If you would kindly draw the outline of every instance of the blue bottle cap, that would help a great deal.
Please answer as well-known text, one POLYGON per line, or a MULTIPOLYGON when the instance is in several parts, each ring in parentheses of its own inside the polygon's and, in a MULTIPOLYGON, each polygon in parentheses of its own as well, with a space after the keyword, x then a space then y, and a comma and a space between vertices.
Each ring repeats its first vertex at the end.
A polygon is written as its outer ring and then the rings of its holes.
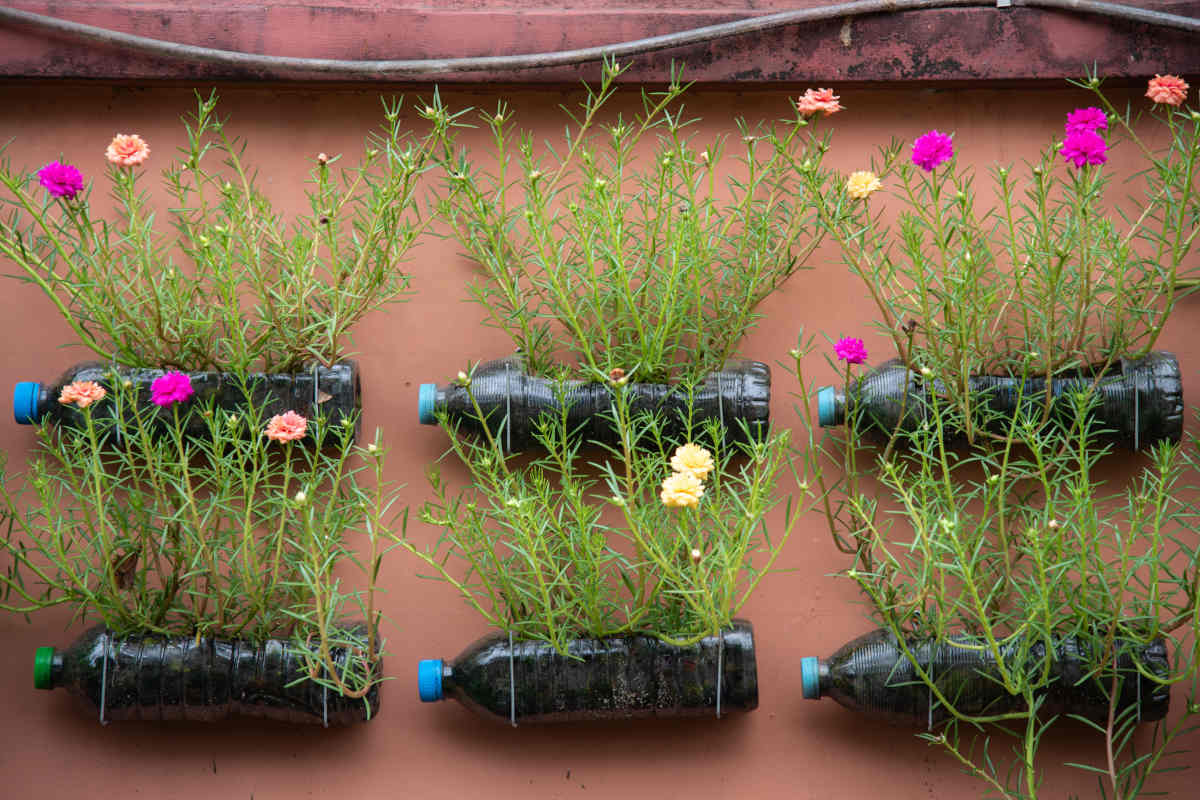
POLYGON ((419 697, 422 702, 436 702, 444 699, 442 682, 443 668, 443 660, 420 660, 418 668, 418 679, 419 697))
POLYGON ((419 423, 427 425, 436 424, 435 408, 437 392, 437 388, 436 384, 428 383, 422 383, 419 389, 418 411, 419 423))
POLYGON ((803 657, 801 661, 802 694, 804 699, 816 700, 821 698, 820 685, 820 676, 819 659, 815 657, 803 657))
POLYGON ((14 416, 16 423, 25 425, 35 424, 39 421, 38 408, 38 401, 41 391, 40 382, 22 381, 17 383, 14 388, 13 403, 14 416))
POLYGON ((836 418, 836 391, 833 386, 826 386, 820 388, 817 393, 818 403, 818 422, 821 427, 829 427, 838 424, 836 418))

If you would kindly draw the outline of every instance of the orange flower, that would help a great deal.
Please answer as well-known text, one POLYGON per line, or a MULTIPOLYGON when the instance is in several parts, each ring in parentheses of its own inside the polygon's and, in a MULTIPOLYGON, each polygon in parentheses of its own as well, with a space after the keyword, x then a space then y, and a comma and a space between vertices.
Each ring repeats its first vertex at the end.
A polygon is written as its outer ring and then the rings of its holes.
POLYGON ((814 90, 809 88, 797 101, 797 110, 806 117, 822 112, 826 117, 845 109, 839 102, 840 96, 834 95, 832 89, 820 88, 814 90))
POLYGON ((139 165, 147 159, 150 153, 150 149, 147 143, 137 134, 126 135, 118 133, 106 149, 105 154, 108 161, 119 166, 132 166, 139 165))
POLYGON ((1146 96, 1150 98, 1156 103, 1177 106, 1181 105, 1186 97, 1189 86, 1182 78, 1172 75, 1157 75, 1149 81, 1146 96))
POLYGON ((264 434, 270 439, 281 442, 288 442, 300 439, 306 435, 307 425, 306 418, 293 411, 289 410, 283 414, 272 417, 268 423, 264 434))
POLYGON ((82 409, 104 398, 108 392, 101 386, 94 381, 76 381, 62 388, 58 400, 61 404, 68 405, 73 404, 82 409))

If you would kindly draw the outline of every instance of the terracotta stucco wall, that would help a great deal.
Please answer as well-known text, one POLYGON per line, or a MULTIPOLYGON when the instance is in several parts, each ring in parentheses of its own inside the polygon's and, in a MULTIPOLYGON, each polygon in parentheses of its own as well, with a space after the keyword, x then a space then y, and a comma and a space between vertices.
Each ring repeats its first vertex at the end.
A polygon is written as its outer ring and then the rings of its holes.
MULTIPOLYGON (((0 724, 0 797, 284 798, 311 797, 393 798, 524 797, 675 798, 953 798, 979 796, 981 788, 951 761, 906 731, 869 723, 831 703, 802 701, 798 663, 803 655, 823 655, 872 626, 853 586, 828 574, 845 566, 815 514, 797 530, 780 561, 784 571, 767 579, 743 613, 757 626, 761 708, 748 716, 685 723, 651 722, 509 728, 487 724, 454 704, 422 705, 416 699, 415 670, 418 658, 451 657, 486 629, 445 585, 416 579, 416 562, 396 552, 383 570, 390 653, 381 715, 368 725, 344 730, 294 729, 255 721, 216 725, 99 724, 63 694, 33 691, 30 666, 36 645, 69 643, 78 632, 64 608, 25 620, 0 615, 0 683, 5 699, 0 724)), ((412 253, 413 300, 368 319, 355 335, 364 375, 365 431, 384 428, 392 478, 407 485, 405 500, 416 508, 429 495, 422 472, 446 448, 442 432, 416 422, 416 388, 423 381, 444 380, 468 361, 507 354, 511 346, 493 330, 479 326, 480 309, 464 302, 472 268, 450 241, 428 238, 412 253)), ((1031 158, 1084 96, 1056 84, 1018 90, 894 88, 844 91, 831 162, 840 169, 859 168, 872 148, 893 135, 910 138, 932 127, 954 131, 960 157, 982 164, 1031 158)), ((177 117, 193 105, 190 89, 14 83, 0 87, 0 128, 15 162, 34 168, 61 154, 92 176, 103 172, 103 148, 115 131, 140 132, 153 146, 152 173, 182 139, 177 117)), ((364 132, 379 119, 375 89, 226 86, 220 90, 235 133, 246 136, 268 192, 284 211, 300 211, 308 162, 317 152, 358 154, 364 132)), ((874 362, 890 356, 882 339, 867 329, 873 314, 860 286, 833 261, 822 257, 763 306, 766 317, 743 343, 743 354, 772 363, 785 358, 800 327, 833 335, 864 334, 874 362)), ((62 347, 71 337, 38 290, 7 278, 0 285, 0 393, 19 379, 49 379, 87 354, 62 347)), ((1065 723, 1046 736, 1042 758, 1047 767, 1046 797, 1095 796, 1095 778, 1053 764, 1102 760, 1102 740, 1081 726, 1065 723)), ((702 138, 730 129, 735 114, 755 119, 781 116, 792 90, 698 88, 688 107, 703 119, 702 138)), ((464 86, 445 92, 449 104, 491 107, 503 95, 539 139, 560 131, 557 104, 576 96, 574 89, 500 89, 464 86)), ((1189 300, 1169 325, 1160 344, 1179 355, 1189 392, 1200 351, 1194 332, 1200 308, 1189 300)), ((0 418, 0 443, 12 470, 21 470, 35 434, 0 418)), ((793 377, 776 368, 772 416, 778 426, 796 426, 793 377)), ((1194 796, 1194 776, 1175 774, 1154 782, 1180 798, 1194 796)), ((423 542, 437 534, 413 517, 412 535, 423 542)), ((462 471, 447 461, 444 474, 461 483, 462 471)), ((1197 766, 1200 756, 1188 755, 1175 762, 1197 766)))

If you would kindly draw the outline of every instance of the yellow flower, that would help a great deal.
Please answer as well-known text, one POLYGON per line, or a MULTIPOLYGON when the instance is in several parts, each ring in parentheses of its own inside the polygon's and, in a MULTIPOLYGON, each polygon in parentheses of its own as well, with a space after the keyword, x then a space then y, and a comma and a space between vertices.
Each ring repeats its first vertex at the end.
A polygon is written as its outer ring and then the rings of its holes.
POLYGON ((667 477, 662 484, 660 498, 664 505, 674 508, 681 507, 696 507, 704 491, 703 485, 699 478, 689 472, 677 472, 667 477))
POLYGON ((682 446, 678 447, 670 461, 671 468, 678 473, 690 473, 701 481, 705 480, 714 468, 714 462, 711 454, 708 450, 693 443, 688 443, 682 446))
POLYGON ((872 171, 855 171, 849 176, 846 182, 847 193, 853 198, 865 200, 871 194, 880 189, 882 185, 879 179, 872 171))

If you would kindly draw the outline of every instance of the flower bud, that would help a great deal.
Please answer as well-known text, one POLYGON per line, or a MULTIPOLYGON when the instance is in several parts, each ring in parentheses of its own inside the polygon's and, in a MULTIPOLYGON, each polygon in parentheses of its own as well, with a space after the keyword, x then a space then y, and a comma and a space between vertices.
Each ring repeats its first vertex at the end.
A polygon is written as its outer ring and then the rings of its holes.
POLYGON ((328 164, 328 157, 326 153, 320 152, 317 156, 317 161, 319 165, 324 166, 328 164))
POLYGON ((367 448, 367 452, 371 454, 376 454, 379 449, 377 445, 373 443, 368 443, 367 448))
POLYGON ((698 565, 702 557, 702 554, 700 550, 694 547, 690 552, 690 556, 691 560, 694 565, 698 565))
POLYGON ((304 490, 300 490, 294 495, 294 500, 297 505, 302 506, 307 502, 307 495, 304 490))

